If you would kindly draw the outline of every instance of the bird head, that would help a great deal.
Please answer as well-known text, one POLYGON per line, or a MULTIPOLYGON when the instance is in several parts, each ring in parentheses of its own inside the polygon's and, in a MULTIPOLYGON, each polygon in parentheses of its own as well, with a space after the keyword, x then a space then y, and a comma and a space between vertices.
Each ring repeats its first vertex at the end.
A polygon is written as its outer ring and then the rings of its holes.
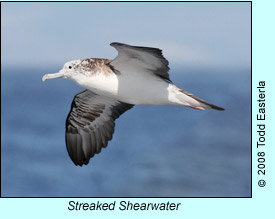
POLYGON ((79 64, 81 63, 81 60, 72 60, 74 61, 70 61, 64 64, 63 68, 57 73, 47 74, 44 75, 42 79, 43 82, 49 79, 60 78, 65 78, 73 80, 76 80, 77 76, 79 76, 81 72, 81 68, 79 68, 79 64))

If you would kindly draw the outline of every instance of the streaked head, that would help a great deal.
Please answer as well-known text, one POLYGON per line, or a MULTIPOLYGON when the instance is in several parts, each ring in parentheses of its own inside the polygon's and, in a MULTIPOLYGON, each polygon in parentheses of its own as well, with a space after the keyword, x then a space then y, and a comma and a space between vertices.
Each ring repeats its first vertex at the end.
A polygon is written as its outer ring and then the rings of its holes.
POLYGON ((79 71, 80 70, 79 65, 81 62, 81 60, 72 60, 74 61, 70 61, 64 64, 63 68, 57 73, 49 74, 45 74, 42 79, 42 81, 45 81, 49 79, 59 78, 63 78, 72 79, 74 78, 74 76, 78 75, 79 71))

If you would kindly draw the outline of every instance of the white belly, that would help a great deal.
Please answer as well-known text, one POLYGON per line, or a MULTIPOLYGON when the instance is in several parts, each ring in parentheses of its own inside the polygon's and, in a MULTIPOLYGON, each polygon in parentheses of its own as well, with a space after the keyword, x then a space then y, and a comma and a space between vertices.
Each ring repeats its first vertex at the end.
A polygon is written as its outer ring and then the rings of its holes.
POLYGON ((144 75, 139 73, 132 73, 128 74, 112 75, 106 76, 100 75, 96 76, 84 81, 82 80, 79 84, 84 87, 100 95, 108 96, 109 97, 124 102, 132 104, 146 104, 151 105, 174 104, 178 104, 173 99, 171 93, 173 93, 174 85, 170 84, 161 78, 157 76, 149 74, 144 75))
POLYGON ((168 104, 169 102, 168 98, 169 94, 168 86, 169 88, 169 83, 160 78, 153 76, 149 75, 148 77, 130 77, 118 76, 118 87, 117 98, 124 102, 135 104, 144 104, 155 105, 168 104))

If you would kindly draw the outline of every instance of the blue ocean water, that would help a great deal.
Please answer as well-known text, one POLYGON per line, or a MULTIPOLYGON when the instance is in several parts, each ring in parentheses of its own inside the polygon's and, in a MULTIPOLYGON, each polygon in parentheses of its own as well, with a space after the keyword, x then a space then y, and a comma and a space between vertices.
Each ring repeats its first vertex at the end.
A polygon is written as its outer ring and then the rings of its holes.
POLYGON ((74 166, 67 153, 65 143, 65 121, 74 95, 82 89, 69 80, 61 79, 50 80, 44 83, 40 80, 45 73, 57 71, 59 68, 52 67, 47 69, 2 69, 1 84, 1 180, 2 196, 7 197, 155 197, 249 197, 251 193, 251 86, 250 70, 239 69, 235 70, 217 69, 210 71, 186 69, 184 74, 178 69, 170 73, 173 82, 186 90, 207 101, 226 108, 226 112, 211 110, 201 111, 179 106, 136 106, 124 114, 117 120, 113 139, 103 151, 91 159, 89 165, 81 167, 74 166))

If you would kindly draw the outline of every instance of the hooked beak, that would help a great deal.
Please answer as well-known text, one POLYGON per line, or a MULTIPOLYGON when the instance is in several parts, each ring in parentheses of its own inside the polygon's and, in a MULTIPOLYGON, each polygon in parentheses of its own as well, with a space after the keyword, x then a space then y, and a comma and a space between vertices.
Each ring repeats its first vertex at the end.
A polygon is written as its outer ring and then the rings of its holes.
POLYGON ((63 72, 59 71, 61 72, 50 74, 46 74, 42 77, 42 81, 44 82, 49 79, 60 78, 65 76, 64 73, 65 72, 63 72))

